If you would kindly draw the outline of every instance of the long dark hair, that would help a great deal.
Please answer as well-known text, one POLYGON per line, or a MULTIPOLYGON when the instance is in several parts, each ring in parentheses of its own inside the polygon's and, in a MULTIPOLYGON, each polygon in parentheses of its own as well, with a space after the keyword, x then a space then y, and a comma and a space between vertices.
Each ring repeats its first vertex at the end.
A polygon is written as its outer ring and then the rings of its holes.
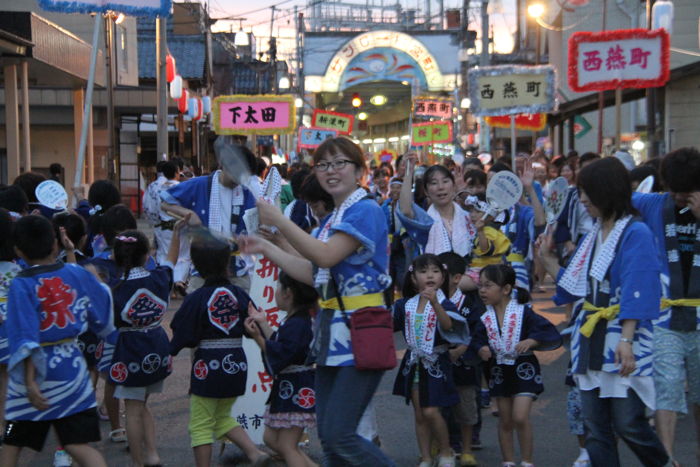
POLYGON ((595 161, 586 166, 579 172, 577 185, 579 190, 583 190, 590 201, 601 213, 603 218, 607 219, 612 217, 616 220, 628 214, 632 214, 636 212, 632 205, 631 200, 632 191, 629 173, 622 163, 616 157, 607 157, 595 161))
POLYGON ((282 287, 291 291, 292 295, 292 306, 293 310, 288 310, 296 316, 308 317, 315 314, 318 308, 318 300, 319 296, 316 290, 312 287, 296 280, 282 270, 279 275, 279 282, 282 287))
POLYGON ((121 233, 114 238, 114 259, 117 266, 123 270, 124 278, 115 288, 121 286, 128 278, 130 271, 134 268, 139 267, 143 267, 145 263, 144 258, 147 258, 150 248, 148 238, 141 232, 137 230, 128 230, 121 233))
POLYGON ((421 254, 414 259, 405 276, 402 293, 405 298, 409 298, 414 296, 420 292, 415 285, 413 279, 413 275, 415 272, 428 266, 435 266, 439 268, 443 277, 441 288, 445 295, 449 296, 449 276, 447 268, 442 262, 437 255, 426 253, 428 254, 421 254))
POLYGON ((494 283, 500 287, 504 287, 509 284, 513 290, 516 290, 516 299, 519 304, 523 304, 527 303, 532 299, 529 293, 526 289, 516 286, 516 274, 514 269, 509 264, 491 264, 483 268, 480 272, 480 277, 483 277, 494 283))

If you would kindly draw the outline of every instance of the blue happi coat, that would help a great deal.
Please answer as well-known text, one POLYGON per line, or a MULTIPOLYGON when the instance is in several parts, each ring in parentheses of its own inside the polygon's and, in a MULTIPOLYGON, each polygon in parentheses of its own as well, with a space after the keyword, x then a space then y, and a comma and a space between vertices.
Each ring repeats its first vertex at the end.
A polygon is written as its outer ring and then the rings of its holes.
POLYGON ((172 360, 169 350, 169 339, 161 324, 168 306, 170 291, 172 287, 172 264, 167 264, 148 271, 143 268, 135 268, 130 271, 127 279, 119 283, 113 288, 115 325, 120 332, 109 369, 110 380, 115 384, 133 387, 144 387, 165 379, 172 372, 172 360))
POLYGON ((12 282, 9 291, 6 326, 13 331, 8 333, 10 359, 8 364, 9 378, 6 408, 6 420, 51 420, 63 418, 96 406, 94 390, 89 375, 87 366, 77 342, 78 335, 89 329, 108 341, 114 342, 116 337, 111 314, 112 305, 109 290, 97 281, 93 274, 78 266, 59 262, 51 265, 31 267, 19 273, 12 282), (24 382, 24 362, 29 357, 36 369, 36 380, 44 397, 48 399, 49 409, 40 412, 32 406, 28 399, 24 382))
POLYGON ((171 325, 173 336, 170 346, 170 354, 177 355, 184 347, 197 348, 194 354, 190 378, 190 393, 203 397, 222 398, 236 397, 245 394, 247 374, 247 358, 241 343, 244 332, 244 322, 248 315, 248 306, 251 300, 245 291, 224 279, 209 279, 203 286, 187 296, 173 318, 171 325))

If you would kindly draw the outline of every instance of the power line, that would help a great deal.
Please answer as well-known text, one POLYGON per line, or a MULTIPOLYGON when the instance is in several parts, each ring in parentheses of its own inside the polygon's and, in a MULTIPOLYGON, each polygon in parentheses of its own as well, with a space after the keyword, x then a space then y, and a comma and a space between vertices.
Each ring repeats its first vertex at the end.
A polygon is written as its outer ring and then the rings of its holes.
MULTIPOLYGON (((233 19, 260 12, 272 8, 276 8, 280 5, 290 2, 294 0, 284 0, 272 5, 240 13, 230 16, 225 17, 213 18, 214 19, 233 19)), ((226 10, 221 10, 224 11, 226 10)))

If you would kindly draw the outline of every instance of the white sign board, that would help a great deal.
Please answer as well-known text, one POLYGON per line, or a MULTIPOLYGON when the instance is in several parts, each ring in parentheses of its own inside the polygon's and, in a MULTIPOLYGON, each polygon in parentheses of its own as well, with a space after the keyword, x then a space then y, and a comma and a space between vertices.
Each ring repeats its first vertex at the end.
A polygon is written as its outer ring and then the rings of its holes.
POLYGON ((80 0, 76 1, 72 0, 39 0, 40 7, 45 10, 67 13, 92 13, 112 11, 127 14, 133 16, 169 16, 171 8, 171 0, 80 0))

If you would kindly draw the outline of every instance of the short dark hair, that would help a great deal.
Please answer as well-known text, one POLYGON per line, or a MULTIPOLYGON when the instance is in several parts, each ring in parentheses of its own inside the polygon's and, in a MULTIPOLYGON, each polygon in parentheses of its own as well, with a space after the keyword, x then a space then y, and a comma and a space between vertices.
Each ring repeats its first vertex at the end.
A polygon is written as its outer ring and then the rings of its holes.
POLYGON ((463 174, 463 179, 466 184, 470 179, 477 183, 477 184, 487 186, 487 174, 483 170, 479 169, 470 169, 463 174))
POLYGON ((660 179, 659 175, 656 169, 651 165, 646 164, 636 167, 629 172, 630 181, 640 183, 644 180, 649 176, 654 176, 654 183, 652 187, 652 192, 658 192, 662 190, 660 179))
POLYGON ((500 161, 500 158, 499 161, 492 165, 493 166, 489 169, 489 173, 497 173, 505 171, 512 172, 512 170, 509 164, 506 164, 500 161))
POLYGON ((60 175, 63 169, 61 164, 59 163, 51 163, 49 167, 49 172, 53 175, 60 175))
POLYGON ((591 161, 600 159, 601 157, 598 153, 592 152, 586 152, 580 156, 578 162, 580 168, 583 164, 591 161))
POLYGON ((288 274, 283 271, 280 271, 279 276, 279 282, 282 287, 291 291, 294 310, 294 314, 300 316, 308 316, 312 312, 316 311, 318 307, 318 293, 315 288, 294 279, 288 274))
POLYGON ((15 222, 13 232, 13 238, 14 246, 27 258, 31 260, 40 260, 49 257, 53 251, 56 238, 53 227, 50 221, 44 217, 39 215, 30 215, 20 218, 15 222))
POLYGON ((700 190, 700 153, 695 147, 685 147, 674 150, 662 158, 660 171, 663 181, 669 191, 677 193, 686 193, 700 190))
POLYGON ((24 191, 18 185, 9 185, 11 186, 2 185, 0 188, 0 207, 20 214, 25 213, 28 209, 28 200, 24 191))
POLYGON ((329 212, 333 210, 335 205, 334 201, 331 195, 322 188, 315 174, 311 172, 304 180, 299 190, 299 198, 308 203, 320 201, 324 203, 324 205, 329 212))
POLYGON ((318 163, 323 157, 329 155, 342 154, 365 173, 367 172, 367 164, 361 148, 357 144, 353 143, 350 139, 342 136, 327 139, 313 152, 313 160, 314 164, 318 163))
POLYGON ((161 168, 161 171, 165 177, 169 180, 170 180, 174 179, 178 171, 177 167, 175 163, 171 161, 165 161, 161 168))
POLYGON ((171 162, 175 163, 178 169, 178 170, 182 170, 184 167, 184 161, 181 157, 177 156, 175 156, 170 159, 171 162))
POLYGON ((469 166, 475 166, 482 170, 484 169, 484 165, 478 157, 467 157, 462 164, 462 168, 465 169, 469 166))
POLYGON ((127 230, 137 230, 137 222, 135 217, 131 211, 125 205, 119 204, 108 209, 102 217, 102 228, 101 232, 104 237, 105 241, 108 245, 112 246, 116 235, 127 230))
POLYGON ((204 236, 194 238, 191 244, 191 250, 190 255, 194 266, 201 276, 206 279, 213 278, 226 278, 228 274, 228 269, 231 256, 231 248, 228 244, 209 235, 202 235, 204 236))
POLYGON ((450 277, 454 276, 458 274, 464 274, 467 267, 467 263, 465 258, 456 253, 451 251, 447 252, 441 253, 438 257, 442 263, 446 266, 447 271, 450 277))
POLYGON ((82 216, 67 211, 63 211, 54 215, 52 221, 57 240, 61 248, 65 248, 61 241, 60 228, 63 227, 69 240, 74 244, 75 248, 79 248, 80 242, 87 234, 86 223, 82 216))
POLYGON ((121 203, 121 196, 119 191, 115 184, 108 180, 96 180, 90 187, 88 194, 88 201, 91 206, 101 205, 103 211, 107 210, 113 206, 121 203))
POLYGON ((446 295, 449 293, 448 274, 449 274, 445 266, 436 254, 425 253, 415 257, 406 273, 404 281, 402 293, 405 298, 409 298, 419 293, 413 281, 411 276, 417 271, 428 266, 433 265, 440 269, 444 279, 441 288, 446 295))
POLYGON ((156 172, 158 173, 162 173, 163 171, 163 166, 169 161, 163 160, 161 160, 156 163, 156 172))
POLYGON ((42 182, 46 180, 45 176, 39 173, 33 172, 25 172, 14 178, 13 185, 19 186, 25 193, 29 202, 34 203, 38 202, 35 192, 37 186, 42 182))
POLYGON ((148 239, 145 234, 137 230, 125 230, 116 237, 113 242, 114 250, 114 259, 117 266, 123 269, 124 281, 128 279, 129 273, 133 268, 145 266, 143 260, 148 254, 150 250, 150 245, 148 239))
POLYGON ((3 208, 0 208, 0 261, 12 261, 16 256, 13 249, 13 237, 12 233, 13 229, 13 221, 9 211, 3 208))
POLYGON ((509 284, 513 290, 516 290, 516 299, 519 304, 524 304, 530 301, 531 298, 529 293, 526 289, 516 286, 516 273, 512 266, 508 264, 492 264, 484 267, 480 272, 480 277, 484 277, 488 280, 494 283, 500 287, 504 287, 509 284))
POLYGON ((628 171, 616 157, 607 157, 591 163, 581 170, 578 177, 578 190, 583 190, 594 206, 599 209, 603 217, 618 219, 627 214, 636 213, 631 203, 631 184, 628 171))
POLYGON ((302 168, 294 172, 290 179, 290 183, 293 195, 295 199, 299 199, 301 195, 300 196, 300 191, 305 179, 311 172, 310 170, 302 168))
POLYGON ((455 182, 454 175, 449 169, 442 165, 433 165, 427 169, 423 175, 422 185, 426 189, 432 178, 436 173, 440 173, 452 180, 453 184, 455 182))

